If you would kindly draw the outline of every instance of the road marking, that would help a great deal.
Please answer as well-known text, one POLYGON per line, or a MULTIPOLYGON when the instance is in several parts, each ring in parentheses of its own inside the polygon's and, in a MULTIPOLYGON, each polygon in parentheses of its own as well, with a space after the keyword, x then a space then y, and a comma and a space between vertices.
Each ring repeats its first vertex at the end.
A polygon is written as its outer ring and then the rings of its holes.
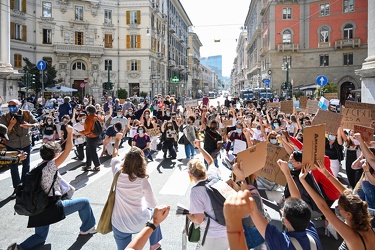
POLYGON ((182 170, 182 171, 178 168, 176 168, 172 174, 168 179, 168 180, 159 192, 159 194, 168 195, 176 195, 185 196, 187 190, 190 184, 191 184, 190 179, 186 170, 182 170))

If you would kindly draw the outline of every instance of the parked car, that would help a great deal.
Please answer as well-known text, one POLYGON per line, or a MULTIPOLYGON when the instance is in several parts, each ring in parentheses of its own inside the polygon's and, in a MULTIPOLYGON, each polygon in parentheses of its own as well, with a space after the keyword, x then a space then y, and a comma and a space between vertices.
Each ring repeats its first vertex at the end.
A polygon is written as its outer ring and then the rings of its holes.
POLYGON ((341 110, 340 109, 341 103, 340 105, 340 100, 338 99, 331 99, 330 102, 329 106, 329 110, 333 112, 340 113, 341 110))

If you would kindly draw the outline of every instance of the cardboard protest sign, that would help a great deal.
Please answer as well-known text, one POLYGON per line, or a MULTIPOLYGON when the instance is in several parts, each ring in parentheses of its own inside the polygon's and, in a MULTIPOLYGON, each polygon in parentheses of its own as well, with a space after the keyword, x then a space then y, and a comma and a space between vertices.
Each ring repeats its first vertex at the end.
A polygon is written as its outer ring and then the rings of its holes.
POLYGON ((335 134, 337 133, 337 129, 341 126, 341 122, 342 118, 341 114, 336 113, 329 111, 319 110, 317 114, 315 116, 313 120, 312 125, 316 125, 325 124, 326 126, 326 131, 335 134))
POLYGON ((222 122, 223 126, 227 127, 231 127, 233 123, 232 120, 223 120, 222 122))
POLYGON ((188 100, 184 101, 184 107, 194 107, 198 106, 198 100, 188 100))
POLYGON ((160 133, 160 132, 159 128, 155 128, 151 129, 147 129, 146 132, 150 137, 158 136, 160 133))
POLYGON ((269 102, 268 104, 267 102, 267 107, 270 108, 280 108, 281 104, 280 102, 269 102))
POLYGON ((277 163, 278 160, 281 159, 285 161, 288 161, 289 157, 289 155, 284 148, 268 143, 267 146, 267 150, 266 161, 264 167, 260 170, 258 171, 258 175, 259 175, 271 181, 281 185, 285 186, 287 182, 285 176, 277 163))
POLYGON ((369 142, 374 140, 374 129, 370 127, 367 127, 358 125, 354 125, 354 133, 360 133, 363 139, 366 143, 370 143, 369 142))
POLYGON ((244 172, 244 176, 248 176, 256 172, 262 168, 263 168, 266 162, 267 148, 267 142, 263 141, 258 144, 247 149, 237 154, 237 162, 240 163, 242 162, 242 167, 244 172))
POLYGON ((286 114, 292 114, 293 112, 293 101, 282 101, 281 104, 280 111, 285 113, 286 114))
POLYGON ((319 101, 315 100, 309 100, 307 101, 307 105, 308 113, 311 114, 315 114, 319 108, 319 101))
POLYGON ((342 119, 342 124, 343 128, 350 129, 354 129, 354 125, 372 126, 371 125, 372 120, 371 115, 371 110, 367 109, 357 109, 347 108, 343 108, 341 109, 342 119))
POLYGON ((346 101, 345 104, 345 108, 360 109, 369 109, 371 112, 371 116, 375 121, 375 104, 365 103, 356 102, 352 101, 346 101))
MULTIPOLYGON (((314 163, 318 160, 322 160, 323 163, 324 161, 325 147, 325 135, 326 127, 323 123, 323 125, 320 125, 308 127, 304 128, 303 137, 303 150, 302 163, 303 165, 308 164, 312 167, 314 167, 314 163)), ((337 129, 336 127, 336 131, 337 133, 337 129)))
POLYGON ((334 99, 338 99, 338 93, 324 93, 324 97, 329 100, 334 99))
POLYGON ((307 105, 308 97, 304 96, 301 96, 299 100, 299 108, 304 109, 308 108, 307 107, 307 105))

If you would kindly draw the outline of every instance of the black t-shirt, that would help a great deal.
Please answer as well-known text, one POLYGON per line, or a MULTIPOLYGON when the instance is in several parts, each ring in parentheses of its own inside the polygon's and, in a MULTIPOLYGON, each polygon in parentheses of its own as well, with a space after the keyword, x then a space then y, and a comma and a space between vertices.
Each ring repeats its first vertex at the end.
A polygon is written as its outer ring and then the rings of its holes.
POLYGON ((206 127, 205 134, 204 145, 204 149, 209 153, 211 153, 217 149, 217 143, 222 140, 222 136, 218 133, 217 132, 213 132, 209 127, 206 127))
POLYGON ((44 124, 44 135, 45 135, 49 136, 54 134, 54 131, 56 131, 56 126, 54 125, 50 125, 46 124, 45 126, 44 124))
POLYGON ((329 141, 326 137, 325 151, 325 155, 327 155, 328 156, 330 160, 334 160, 338 159, 339 161, 343 160, 343 154, 342 150, 343 150, 341 145, 338 144, 337 139, 335 141, 331 146, 329 143, 329 141))

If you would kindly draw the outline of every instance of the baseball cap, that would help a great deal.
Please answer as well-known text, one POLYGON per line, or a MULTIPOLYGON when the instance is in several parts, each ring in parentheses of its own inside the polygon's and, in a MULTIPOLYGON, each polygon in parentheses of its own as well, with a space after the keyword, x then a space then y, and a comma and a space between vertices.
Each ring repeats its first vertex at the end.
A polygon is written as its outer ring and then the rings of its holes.
POLYGON ((9 140, 9 138, 7 134, 8 132, 8 130, 6 126, 2 124, 0 124, 0 137, 5 138, 7 140, 9 140))

